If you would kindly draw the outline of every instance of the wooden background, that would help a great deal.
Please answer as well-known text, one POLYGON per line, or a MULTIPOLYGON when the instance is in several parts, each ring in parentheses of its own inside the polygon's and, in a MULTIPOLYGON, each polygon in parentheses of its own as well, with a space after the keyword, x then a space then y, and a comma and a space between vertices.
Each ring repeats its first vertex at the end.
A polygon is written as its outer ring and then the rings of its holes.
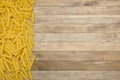
POLYGON ((36 19, 36 23, 34 29, 35 35, 34 40, 35 38, 35 46, 33 52, 37 57, 33 67, 33 74, 34 80, 120 80, 120 0, 36 0, 35 9, 36 19))

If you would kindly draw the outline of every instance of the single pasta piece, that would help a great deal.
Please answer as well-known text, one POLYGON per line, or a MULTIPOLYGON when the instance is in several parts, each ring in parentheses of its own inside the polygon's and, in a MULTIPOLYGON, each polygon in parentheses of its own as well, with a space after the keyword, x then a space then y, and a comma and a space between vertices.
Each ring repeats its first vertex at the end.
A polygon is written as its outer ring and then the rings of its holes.
POLYGON ((34 7, 35 0, 0 0, 0 80, 33 80, 32 74, 31 71, 32 66, 35 60, 35 56, 32 56, 32 51, 34 44, 33 36, 34 36, 33 30, 33 26, 35 23, 35 15, 33 11, 34 7))

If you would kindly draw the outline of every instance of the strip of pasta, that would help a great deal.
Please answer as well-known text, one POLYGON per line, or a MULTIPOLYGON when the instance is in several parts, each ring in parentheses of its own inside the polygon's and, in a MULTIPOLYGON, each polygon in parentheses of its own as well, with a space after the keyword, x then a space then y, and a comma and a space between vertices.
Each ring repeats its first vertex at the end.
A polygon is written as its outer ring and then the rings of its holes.
POLYGON ((35 0, 0 0, 0 80, 33 80, 33 79, 31 71, 32 66, 35 60, 35 56, 32 55, 32 51, 34 44, 33 35, 34 37, 33 28, 33 27, 35 23, 35 15, 33 11, 34 7, 35 0))

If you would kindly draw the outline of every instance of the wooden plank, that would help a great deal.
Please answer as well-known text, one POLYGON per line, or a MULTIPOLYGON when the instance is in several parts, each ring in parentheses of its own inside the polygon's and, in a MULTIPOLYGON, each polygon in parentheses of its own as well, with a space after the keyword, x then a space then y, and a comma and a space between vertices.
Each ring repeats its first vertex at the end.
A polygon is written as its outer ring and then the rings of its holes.
POLYGON ((120 71, 120 61, 62 61, 48 60, 36 60, 34 64, 32 69, 35 70, 77 70, 92 71, 98 71, 96 70, 101 71, 120 71))
POLYGON ((120 7, 100 7, 92 6, 88 7, 86 6, 83 6, 79 7, 35 7, 35 14, 38 15, 120 15, 120 7))
POLYGON ((120 15, 66 15, 68 16, 64 15, 36 15, 36 24, 45 23, 43 24, 50 23, 72 23, 70 24, 74 23, 72 24, 77 23, 77 24, 80 23, 92 23, 96 24, 105 23, 116 23, 120 22, 120 15))
POLYGON ((33 71, 33 74, 34 80, 120 80, 120 71, 33 71))
POLYGON ((101 52, 96 51, 92 51, 88 52, 84 51, 34 51, 33 54, 35 54, 37 56, 36 60, 48 60, 63 61, 91 61, 95 60, 93 61, 97 60, 98 62, 98 60, 111 61, 115 61, 120 60, 120 51, 99 51, 101 52))
POLYGON ((41 6, 43 7, 46 6, 50 7, 53 6, 51 7, 55 6, 66 7, 70 6, 68 7, 82 6, 120 6, 119 2, 120 4, 120 1, 118 0, 36 0, 35 6, 38 6, 36 7, 41 6))
POLYGON ((120 51, 120 42, 35 42, 35 46, 33 51, 120 51))
POLYGON ((113 33, 109 34, 111 33, 106 34, 102 33, 43 33, 45 34, 41 33, 36 33, 34 39, 35 37, 35 42, 50 41, 68 41, 66 42, 73 41, 93 41, 98 42, 99 41, 104 42, 108 41, 106 42, 110 41, 108 42, 113 42, 117 41, 120 42, 120 34, 113 33))
POLYGON ((120 69, 120 53, 119 55, 120 49, 119 50, 120 45, 119 41, 120 23, 120 0, 67 0, 36 0, 35 6, 36 22, 34 29, 35 33, 35 43, 34 54, 38 56, 33 67, 33 70, 83 70, 88 72, 77 73, 75 72, 65 73, 66 74, 60 72, 56 73, 55 72, 51 73, 47 72, 39 74, 40 73, 34 73, 35 78, 33 79, 38 80, 90 80, 120 80, 120 73, 118 73, 120 69), (87 71, 89 70, 93 70, 93 72, 89 72, 87 71), (99 70, 98 72, 94 72, 94 71, 99 70), (108 71, 104 72, 102 72, 106 70, 108 71), (114 71, 112 73, 112 70, 116 70, 114 71))
POLYGON ((105 23, 101 24, 38 24, 40 23, 34 25, 36 26, 32 29, 34 29, 34 32, 39 33, 119 33, 120 31, 120 23, 116 23, 104 24, 105 23))

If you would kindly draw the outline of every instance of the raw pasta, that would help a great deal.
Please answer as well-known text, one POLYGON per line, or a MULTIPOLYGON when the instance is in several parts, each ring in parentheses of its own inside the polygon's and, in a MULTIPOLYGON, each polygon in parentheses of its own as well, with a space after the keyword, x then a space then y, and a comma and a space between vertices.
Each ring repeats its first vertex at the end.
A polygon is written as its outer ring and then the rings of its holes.
POLYGON ((35 16, 33 11, 34 5, 34 0, 0 0, 0 80, 30 80, 34 79, 32 77, 31 69, 35 59, 35 56, 32 55, 32 50, 34 45, 33 36, 33 30, 32 28, 35 22, 35 16))

